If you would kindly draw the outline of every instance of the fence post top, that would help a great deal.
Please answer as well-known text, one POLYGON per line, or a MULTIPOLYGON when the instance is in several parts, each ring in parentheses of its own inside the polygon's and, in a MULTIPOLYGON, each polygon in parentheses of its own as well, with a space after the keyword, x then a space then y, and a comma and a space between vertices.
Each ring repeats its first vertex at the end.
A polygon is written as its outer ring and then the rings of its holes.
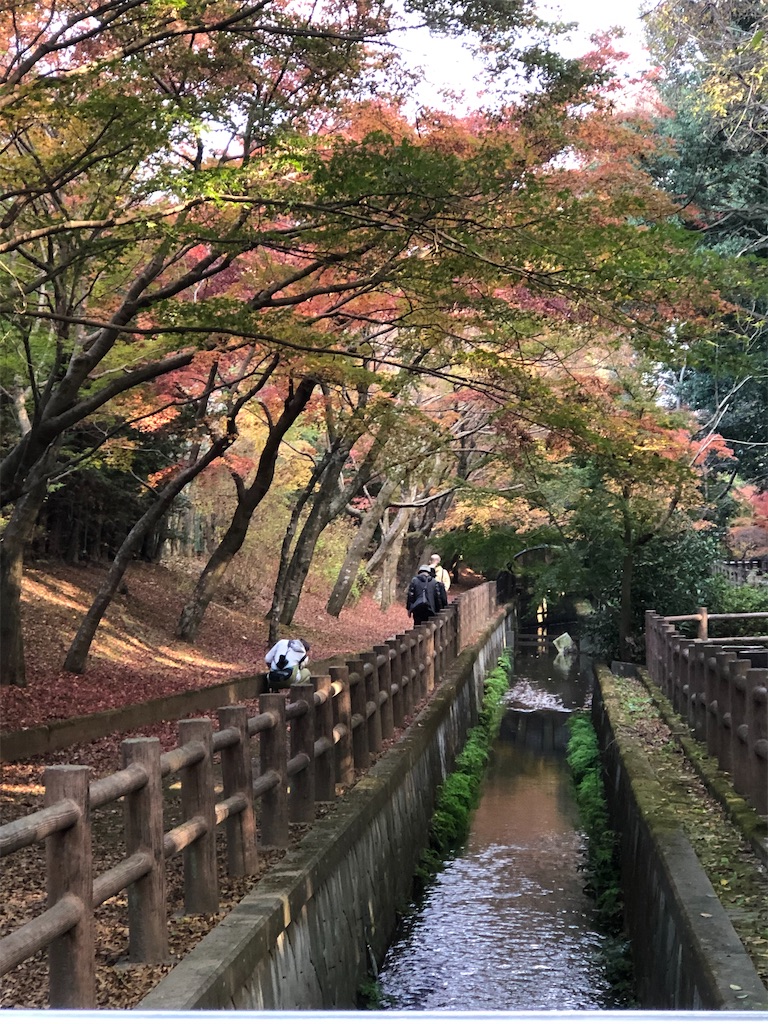
POLYGON ((286 696, 279 693, 263 693, 259 695, 259 705, 260 711, 264 711, 284 713, 286 702, 286 696))
POLYGON ((86 775, 90 776, 91 768, 86 765, 62 764, 58 765, 50 765, 45 767, 45 774, 54 773, 63 776, 67 774, 72 775, 86 775))
POLYGON ((153 736, 142 736, 138 737, 132 737, 126 738, 121 741, 121 745, 124 747, 128 746, 147 745, 160 745, 160 741, 159 737, 153 736))
POLYGON ((291 702, 302 700, 310 709, 314 704, 314 692, 315 688, 313 683, 291 683, 291 702))

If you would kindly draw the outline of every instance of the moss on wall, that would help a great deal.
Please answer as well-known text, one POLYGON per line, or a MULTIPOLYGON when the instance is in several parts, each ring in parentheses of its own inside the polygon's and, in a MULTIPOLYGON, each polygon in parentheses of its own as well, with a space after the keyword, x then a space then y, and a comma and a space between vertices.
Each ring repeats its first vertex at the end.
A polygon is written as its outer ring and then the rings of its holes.
POLYGON ((569 723, 570 735, 567 751, 567 759, 574 782, 582 826, 588 841, 585 869, 586 884, 584 889, 594 898, 596 927, 606 936, 601 948, 605 975, 610 987, 611 1006, 628 1006, 634 1004, 634 978, 630 947, 624 926, 624 905, 621 884, 620 852, 617 834, 611 829, 603 778, 598 737, 588 715, 580 712, 572 716, 569 723))

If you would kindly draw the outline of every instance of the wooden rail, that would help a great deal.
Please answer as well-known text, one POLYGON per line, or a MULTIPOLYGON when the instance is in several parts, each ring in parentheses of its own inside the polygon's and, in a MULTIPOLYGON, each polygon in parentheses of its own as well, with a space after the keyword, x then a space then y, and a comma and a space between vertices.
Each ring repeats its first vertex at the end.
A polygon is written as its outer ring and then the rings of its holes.
POLYGON ((704 607, 695 615, 662 617, 651 611, 646 612, 646 665, 652 680, 666 695, 675 709, 687 722, 696 738, 705 743, 709 754, 716 758, 722 770, 730 773, 735 790, 752 803, 759 814, 768 814, 768 636, 707 639, 707 621, 744 618, 761 619, 768 625, 768 613, 708 615, 704 607), (676 631, 675 622, 698 621, 698 638, 687 638, 676 631))
POLYGON ((155 736, 122 741, 123 769, 91 783, 88 766, 68 765, 45 768, 45 809, 0 826, 0 856, 5 857, 38 841, 46 842, 46 879, 49 909, 0 940, 0 976, 47 947, 49 960, 49 1002, 52 1007, 83 1008, 95 1006, 94 911, 104 902, 126 889, 128 898, 128 961, 160 964, 169 958, 165 864, 170 857, 183 857, 184 914, 213 914, 220 908, 215 844, 217 826, 224 825, 228 875, 238 877, 255 873, 261 848, 288 848, 290 822, 313 821, 317 802, 335 800, 337 784, 350 785, 417 706, 443 680, 458 653, 497 612, 495 582, 469 590, 428 622, 329 669, 329 673, 290 687, 290 697, 275 693, 260 694, 258 714, 250 718, 244 705, 219 708, 217 731, 209 718, 184 719, 178 723, 179 746, 163 754, 155 736), (123 800, 126 857, 108 871, 92 878, 91 811, 119 800, 123 800), (182 822, 165 832, 163 812, 163 779, 177 775, 181 784, 182 822), (216 800, 215 761, 221 772, 221 798, 216 800), (258 774, 253 777, 253 754, 257 756, 258 774))

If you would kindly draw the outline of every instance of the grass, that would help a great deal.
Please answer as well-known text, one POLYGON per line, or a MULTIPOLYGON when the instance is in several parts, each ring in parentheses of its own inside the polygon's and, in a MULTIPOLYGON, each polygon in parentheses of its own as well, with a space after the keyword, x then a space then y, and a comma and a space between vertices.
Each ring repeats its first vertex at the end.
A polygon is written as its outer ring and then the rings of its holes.
POLYGON ((457 758, 454 771, 447 777, 438 791, 435 810, 430 824, 429 843, 423 853, 416 871, 417 886, 425 886, 440 869, 446 860, 467 837, 471 814, 478 802, 481 782, 485 774, 491 746, 498 733, 503 712, 503 697, 509 686, 512 659, 505 651, 485 681, 483 698, 478 724, 469 731, 466 744, 457 758))

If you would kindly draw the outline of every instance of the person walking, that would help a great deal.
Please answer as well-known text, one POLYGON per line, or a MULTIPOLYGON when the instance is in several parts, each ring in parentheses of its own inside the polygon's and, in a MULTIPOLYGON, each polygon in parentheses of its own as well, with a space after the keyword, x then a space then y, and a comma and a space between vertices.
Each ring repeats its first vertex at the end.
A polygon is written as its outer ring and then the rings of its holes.
POLYGON ((416 574, 410 582, 406 599, 406 610, 413 618, 414 625, 420 625, 439 610, 441 606, 435 578, 432 576, 430 566, 425 564, 420 566, 416 574))
POLYGON ((444 587, 447 596, 451 586, 451 580, 449 572, 441 564, 441 556, 437 553, 433 553, 430 557, 430 565, 434 570, 435 577, 440 584, 444 587))

